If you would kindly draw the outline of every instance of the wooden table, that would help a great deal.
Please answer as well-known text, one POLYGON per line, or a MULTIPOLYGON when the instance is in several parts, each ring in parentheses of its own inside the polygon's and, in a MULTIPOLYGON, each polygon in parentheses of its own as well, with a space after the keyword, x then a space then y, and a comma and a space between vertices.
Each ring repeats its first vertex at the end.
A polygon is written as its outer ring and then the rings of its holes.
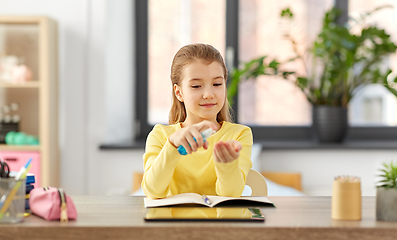
POLYGON ((145 222, 143 218, 146 211, 143 206, 143 197, 114 197, 73 196, 79 214, 78 220, 65 223, 55 222, 48 222, 34 215, 27 217, 23 223, 17 224, 0 224, 0 240, 13 239, 75 239, 184 239, 216 240, 231 239, 320 239, 397 239, 397 222, 381 222, 375 220, 375 197, 362 197, 362 221, 336 221, 331 219, 331 197, 267 197, 276 204, 277 208, 264 208, 263 212, 266 219, 265 223, 243 222, 145 222))

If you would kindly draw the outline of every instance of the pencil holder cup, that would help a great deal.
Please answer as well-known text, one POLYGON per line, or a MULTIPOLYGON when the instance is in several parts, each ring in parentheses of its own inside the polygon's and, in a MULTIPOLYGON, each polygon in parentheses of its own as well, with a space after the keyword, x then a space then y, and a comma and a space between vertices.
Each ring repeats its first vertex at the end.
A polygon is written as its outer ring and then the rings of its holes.
POLYGON ((26 191, 25 193, 26 183, 26 179, 16 181, 14 178, 0 178, 0 224, 5 223, 17 223, 22 222, 24 218, 25 204, 25 199, 26 191))
POLYGON ((354 177, 352 178, 347 178, 339 178, 335 179, 333 183, 332 200, 332 219, 337 220, 361 220, 361 187, 360 180, 354 177))

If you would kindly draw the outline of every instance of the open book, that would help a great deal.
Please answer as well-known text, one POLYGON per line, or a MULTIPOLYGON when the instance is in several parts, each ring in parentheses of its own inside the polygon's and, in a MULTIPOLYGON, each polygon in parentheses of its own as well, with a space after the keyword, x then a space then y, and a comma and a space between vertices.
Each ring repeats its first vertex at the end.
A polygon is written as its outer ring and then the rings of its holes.
POLYGON ((185 205, 200 205, 210 207, 214 207, 221 204, 223 206, 272 206, 274 207, 273 203, 265 197, 258 196, 238 197, 230 197, 207 195, 200 195, 196 193, 184 193, 160 199, 154 199, 144 198, 145 208, 160 207, 166 206, 185 205))

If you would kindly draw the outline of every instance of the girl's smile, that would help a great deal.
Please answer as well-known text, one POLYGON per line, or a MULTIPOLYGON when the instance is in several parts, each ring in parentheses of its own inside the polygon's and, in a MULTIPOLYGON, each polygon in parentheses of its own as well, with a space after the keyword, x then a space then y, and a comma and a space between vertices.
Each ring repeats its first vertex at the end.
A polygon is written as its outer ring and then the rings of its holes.
POLYGON ((217 105, 215 104, 217 103, 209 103, 205 104, 200 104, 200 106, 207 108, 211 108, 217 105))

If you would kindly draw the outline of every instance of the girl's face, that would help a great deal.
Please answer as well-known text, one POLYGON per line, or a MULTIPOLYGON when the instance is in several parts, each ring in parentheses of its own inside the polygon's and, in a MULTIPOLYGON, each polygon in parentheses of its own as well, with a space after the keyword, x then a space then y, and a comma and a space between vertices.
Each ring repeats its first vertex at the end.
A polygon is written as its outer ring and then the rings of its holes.
POLYGON ((178 100, 184 102, 187 115, 185 122, 192 124, 200 122, 204 120, 208 120, 216 123, 216 119, 217 115, 225 104, 226 91, 226 87, 222 65, 215 61, 209 64, 201 61, 194 61, 186 66, 182 71, 182 80, 180 85, 174 84, 174 90, 178 100))

